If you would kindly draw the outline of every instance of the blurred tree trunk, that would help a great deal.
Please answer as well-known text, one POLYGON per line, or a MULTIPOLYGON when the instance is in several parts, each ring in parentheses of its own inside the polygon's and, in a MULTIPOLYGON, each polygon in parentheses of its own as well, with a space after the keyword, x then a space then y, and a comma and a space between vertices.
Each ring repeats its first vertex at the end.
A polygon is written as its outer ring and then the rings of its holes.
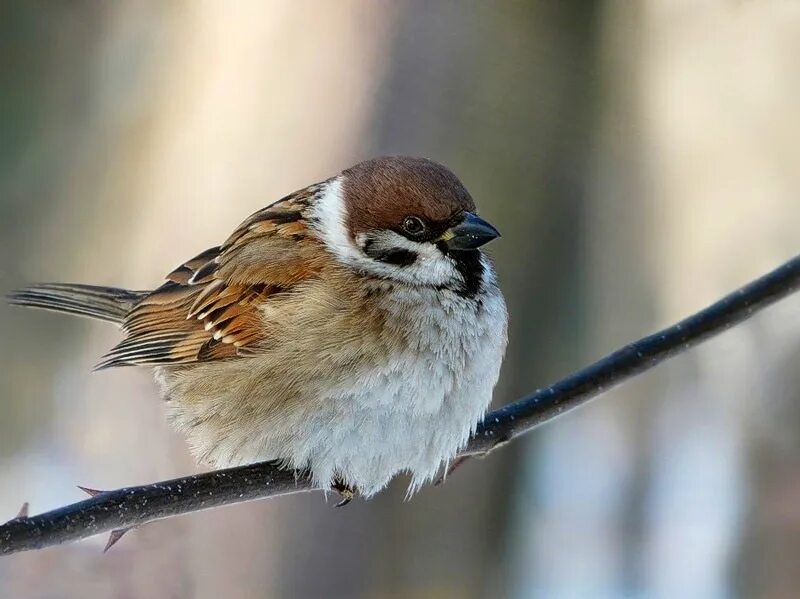
MULTIPOLYGON (((783 2, 674 4, 668 0, 645 0, 634 3, 604 3, 600 49, 603 85, 594 160, 597 176, 582 215, 585 237, 587 360, 689 313, 795 253, 800 210, 797 163, 798 113, 792 107, 800 92, 797 56, 800 39, 800 13, 783 2)), ((540 452, 526 461, 526 491, 518 509, 521 543, 516 551, 518 595, 615 597, 642 594, 655 597, 724 597, 739 589, 744 596, 789 597, 797 595, 796 547, 800 546, 798 519, 792 515, 798 494, 796 433, 797 409, 780 427, 762 403, 768 397, 784 398, 786 406, 797 402, 795 369, 800 349, 795 341, 800 323, 788 305, 781 306, 651 375, 615 391, 613 395, 540 431, 540 452), (738 569, 736 558, 748 481, 753 485, 757 518, 752 518, 738 569), (782 444, 763 438, 758 429, 786 431, 782 444), (755 461, 755 480, 747 481, 745 463, 755 461), (757 454, 747 457, 752 438, 759 438, 757 454)))
MULTIPOLYGON (((781 2, 680 4, 662 0, 645 0, 633 4, 607 3, 604 31, 605 92, 598 149, 598 186, 590 221, 594 230, 590 259, 592 317, 597 354, 692 312, 795 253, 800 212, 796 142, 800 119, 792 108, 800 92, 797 60, 788 59, 799 51, 800 14, 781 2)), ((798 463, 790 452, 765 459, 763 465, 776 461, 783 467, 755 467, 761 480, 747 481, 748 452, 769 409, 761 403, 768 397, 779 397, 797 362, 799 323, 790 306, 783 304, 642 380, 615 392, 613 397, 579 415, 583 420, 595 419, 594 427, 612 426, 620 433, 622 461, 617 463, 618 486, 602 500, 617 507, 615 531, 628 531, 620 592, 658 597, 725 597, 738 590, 745 596, 787 597, 796 595, 797 573, 794 561, 776 559, 782 548, 799 546, 796 517, 781 520, 790 526, 769 527, 770 517, 750 520, 754 529, 741 568, 735 568, 741 518, 747 511, 748 483, 754 482, 755 501, 770 505, 796 503, 797 476, 776 484, 773 477, 786 478, 788 465, 798 463), (613 424, 598 422, 597 414, 610 413, 613 424)), ((600 535, 613 549, 615 536, 600 535)))

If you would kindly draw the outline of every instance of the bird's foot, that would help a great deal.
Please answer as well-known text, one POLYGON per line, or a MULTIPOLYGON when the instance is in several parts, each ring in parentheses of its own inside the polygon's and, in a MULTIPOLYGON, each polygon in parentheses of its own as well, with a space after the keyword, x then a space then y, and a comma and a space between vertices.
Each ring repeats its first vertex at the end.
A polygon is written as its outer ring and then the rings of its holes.
POLYGON ((355 495, 355 491, 351 486, 347 485, 339 479, 335 479, 331 487, 339 494, 342 499, 335 507, 342 507, 350 503, 353 499, 355 495))

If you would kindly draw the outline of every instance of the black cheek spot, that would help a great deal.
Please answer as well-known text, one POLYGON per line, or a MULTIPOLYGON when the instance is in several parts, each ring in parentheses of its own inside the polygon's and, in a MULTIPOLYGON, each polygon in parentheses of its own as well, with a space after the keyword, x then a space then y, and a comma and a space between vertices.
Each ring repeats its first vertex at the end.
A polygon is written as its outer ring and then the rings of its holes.
POLYGON ((398 248, 387 250, 374 257, 377 260, 386 263, 392 264, 403 267, 413 264, 417 259, 417 254, 414 252, 406 249, 398 248))
POLYGON ((376 247, 375 239, 369 238, 365 240, 362 248, 365 254, 371 258, 377 261, 402 267, 412 265, 417 259, 418 255, 413 251, 403 248, 386 248, 376 247))

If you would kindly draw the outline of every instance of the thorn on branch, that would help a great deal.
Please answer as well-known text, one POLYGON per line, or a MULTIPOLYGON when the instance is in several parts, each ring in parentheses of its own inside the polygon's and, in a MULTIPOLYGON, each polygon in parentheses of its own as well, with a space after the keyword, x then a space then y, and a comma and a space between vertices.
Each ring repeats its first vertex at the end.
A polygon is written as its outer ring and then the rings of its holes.
MULTIPOLYGON (((119 542, 124 535, 136 526, 129 526, 131 527, 126 527, 115 529, 110 532, 109 537, 105 546, 102 552, 107 553, 113 546, 119 542)), ((79 485, 75 485, 81 490, 91 497, 97 496, 106 492, 101 490, 86 487, 79 485)))
POLYGON ((92 497, 96 496, 105 492, 105 491, 95 489, 86 487, 80 485, 76 485, 80 490, 84 492, 91 497, 92 497))
POLYGON ((124 535, 135 527, 131 526, 112 530, 110 534, 107 542, 104 548, 103 552, 107 553, 124 535))
POLYGON ((24 502, 14 520, 27 519, 29 516, 29 502, 24 502))

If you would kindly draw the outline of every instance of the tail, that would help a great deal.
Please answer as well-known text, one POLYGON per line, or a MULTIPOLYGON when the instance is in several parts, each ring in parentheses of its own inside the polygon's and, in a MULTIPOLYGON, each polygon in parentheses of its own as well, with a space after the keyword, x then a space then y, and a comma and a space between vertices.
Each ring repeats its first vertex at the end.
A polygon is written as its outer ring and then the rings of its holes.
POLYGON ((39 308, 94 318, 121 324, 134 306, 147 295, 147 292, 126 290, 118 288, 77 284, 53 284, 36 285, 10 293, 8 299, 11 304, 39 308))

